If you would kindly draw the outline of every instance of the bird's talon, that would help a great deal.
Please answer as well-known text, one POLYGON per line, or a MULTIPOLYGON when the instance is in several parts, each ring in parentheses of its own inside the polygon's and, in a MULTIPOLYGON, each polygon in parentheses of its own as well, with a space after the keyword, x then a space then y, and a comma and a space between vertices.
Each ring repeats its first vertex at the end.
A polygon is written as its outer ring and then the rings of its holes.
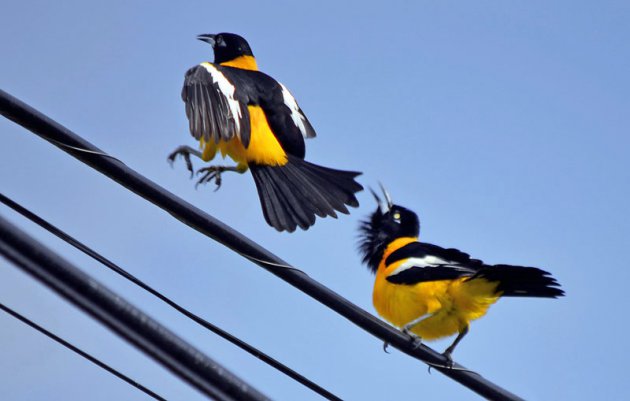
POLYGON ((175 156, 176 158, 177 153, 172 153, 174 154, 171 154, 167 157, 167 161, 172 169, 173 167, 174 169, 175 156))
POLYGON ((211 166, 209 167, 201 168, 196 172, 196 176, 197 175, 203 174, 196 183, 195 188, 197 188, 200 184, 204 184, 214 180, 216 185, 215 192, 219 189, 222 183, 221 172, 226 170, 226 167, 218 166, 211 166))
POLYGON ((194 173, 192 162, 190 156, 192 154, 198 157, 201 157, 201 154, 197 151, 186 146, 181 146, 176 149, 172 153, 167 156, 167 161, 173 169, 174 163, 177 158, 177 156, 181 156, 184 160, 186 165, 187 170, 189 170, 191 174, 191 179, 194 173))
POLYGON ((452 369, 454 365, 454 363, 450 352, 445 352, 442 354, 446 359, 447 361, 445 365, 445 368, 450 369, 452 369))
POLYGON ((186 165, 187 168, 190 173, 190 177, 192 180, 194 172, 194 171, 191 159, 189 154, 184 154, 184 158, 186 165))
POLYGON ((402 328, 402 332, 407 335, 411 337, 412 346, 414 350, 419 348, 422 344, 422 340, 419 336, 412 332, 411 333, 410 327, 405 326, 402 328))
POLYGON ((391 353, 388 350, 389 344, 388 342, 384 342, 383 345, 383 351, 388 354, 391 353))
POLYGON ((195 173, 198 175, 203 174, 196 183, 196 187, 201 184, 204 184, 214 180, 216 187, 214 191, 216 192, 222 185, 222 173, 226 171, 233 171, 237 172, 242 173, 237 167, 221 166, 210 166, 208 167, 201 168, 195 173))

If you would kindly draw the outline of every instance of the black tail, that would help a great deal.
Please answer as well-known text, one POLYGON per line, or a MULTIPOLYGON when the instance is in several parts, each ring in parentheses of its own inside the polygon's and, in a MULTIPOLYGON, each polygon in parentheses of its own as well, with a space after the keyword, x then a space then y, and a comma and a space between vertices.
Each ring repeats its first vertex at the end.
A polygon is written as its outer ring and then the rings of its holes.
POLYGON ((316 215, 322 217, 328 216, 337 217, 335 210, 346 214, 350 213, 346 206, 358 207, 358 202, 354 194, 364 188, 353 179, 362 173, 347 171, 337 170, 316 165, 289 155, 288 163, 282 166, 271 166, 250 164, 250 168, 256 184, 264 216, 268 224, 281 231, 293 232, 297 226, 305 230, 314 224, 316 215))
POLYGON ((499 281, 497 291, 502 292, 502 296, 543 297, 552 298, 556 298, 564 295, 564 291, 558 287, 561 285, 547 272, 537 268, 506 265, 495 265, 482 268, 480 271, 469 279, 484 278, 490 281, 499 281))

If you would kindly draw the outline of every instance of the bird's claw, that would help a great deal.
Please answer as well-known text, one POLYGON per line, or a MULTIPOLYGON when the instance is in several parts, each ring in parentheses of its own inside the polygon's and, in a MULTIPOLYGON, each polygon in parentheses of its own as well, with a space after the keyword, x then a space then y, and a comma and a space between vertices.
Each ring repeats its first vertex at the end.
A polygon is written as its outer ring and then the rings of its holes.
POLYGON ((445 368, 450 369, 452 369, 454 365, 454 364, 451 353, 449 352, 445 352, 442 354, 446 359, 446 361, 445 368))
POLYGON ((438 364, 429 364, 428 369, 428 373, 431 374, 431 369, 435 367, 437 367, 445 369, 453 369, 454 365, 454 363, 452 357, 451 352, 446 351, 441 355, 446 359, 446 363, 442 365, 438 364))
POLYGON ((213 180, 214 180, 216 187, 214 191, 216 192, 220 187, 222 183, 221 173, 227 169, 221 166, 209 166, 211 167, 200 168, 196 173, 197 175, 202 174, 202 175, 199 179, 195 185, 195 190, 200 184, 204 184, 213 180))
POLYGON ((180 147, 167 156, 167 161, 172 168, 177 157, 177 156, 181 156, 184 160, 186 165, 187 170, 190 171, 191 178, 193 177, 194 173, 192 162, 190 156, 190 152, 184 147, 180 147))
POLYGON ((388 350, 389 344, 388 342, 384 342, 383 345, 383 351, 388 354, 391 353, 388 350))
POLYGON ((422 345, 422 341, 421 337, 412 332, 411 332, 410 328, 406 327, 403 327, 402 332, 407 335, 411 337, 413 349, 417 349, 422 345))

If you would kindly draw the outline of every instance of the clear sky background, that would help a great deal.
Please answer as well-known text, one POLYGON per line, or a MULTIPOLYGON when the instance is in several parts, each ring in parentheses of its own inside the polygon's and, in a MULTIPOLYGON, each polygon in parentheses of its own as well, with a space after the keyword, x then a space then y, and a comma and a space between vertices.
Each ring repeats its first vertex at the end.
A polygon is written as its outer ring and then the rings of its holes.
MULTIPOLYGON (((370 312, 373 279, 356 254, 356 225, 376 207, 369 193, 360 193, 361 208, 338 220, 322 219, 308 232, 278 233, 264 223, 251 176, 226 175, 220 192, 209 186, 195 190, 182 163, 170 169, 165 156, 179 144, 193 145, 179 93, 186 68, 212 58, 211 47, 194 39, 198 33, 237 32, 249 40, 261 68, 290 88, 319 134, 307 143, 307 159, 326 166, 364 171, 361 183, 374 186, 382 180, 397 202, 420 213, 423 240, 463 250, 490 263, 534 264, 552 272, 568 294, 563 299, 502 299, 473 328, 454 354, 457 361, 528 400, 624 399, 629 397, 627 326, 630 170, 630 4, 623 1, 333 2, 311 2, 17 1, 4 3, 0 15, 0 87, 57 120, 143 174, 230 225, 370 312)), ((385 355, 380 341, 260 268, 187 227, 160 210, 15 124, 0 118, 0 191, 82 240, 198 314, 265 351, 347 400, 475 400, 476 394, 396 350, 385 355)), ((146 400, 143 394, 7 316, 0 314, 0 390, 6 400, 146 400)), ((172 400, 202 400, 197 392, 35 281, 0 259, 0 300, 172 400)), ((196 325, 0 205, 0 213, 121 294, 269 396, 285 400, 318 400, 313 393, 196 325)), ((441 352, 452 338, 430 344, 441 352)))

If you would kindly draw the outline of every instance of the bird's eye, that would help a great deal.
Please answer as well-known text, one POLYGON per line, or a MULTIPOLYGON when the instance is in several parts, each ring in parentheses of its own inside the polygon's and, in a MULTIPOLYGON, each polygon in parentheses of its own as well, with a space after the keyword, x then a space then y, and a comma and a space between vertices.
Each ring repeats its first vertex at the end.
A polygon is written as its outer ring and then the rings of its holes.
POLYGON ((396 222, 400 222, 400 220, 401 216, 399 212, 395 212, 393 215, 393 217, 396 222))

